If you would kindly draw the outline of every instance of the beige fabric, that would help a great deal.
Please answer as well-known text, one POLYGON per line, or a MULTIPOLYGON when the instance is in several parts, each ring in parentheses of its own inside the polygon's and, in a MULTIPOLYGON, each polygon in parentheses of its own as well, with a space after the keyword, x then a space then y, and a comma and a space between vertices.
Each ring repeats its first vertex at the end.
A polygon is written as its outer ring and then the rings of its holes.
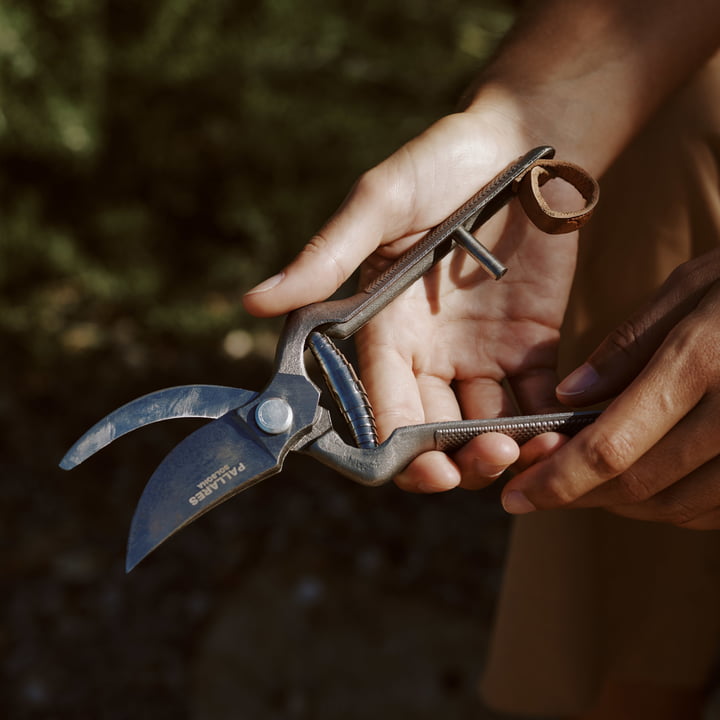
MULTIPOLYGON (((557 511, 518 518, 515 525, 482 690, 489 705, 509 712, 566 716, 583 710, 592 702, 605 678, 699 687, 705 684, 720 656, 720 532, 701 533, 621 519, 599 511, 557 511)), ((601 181, 601 200, 594 217, 582 234, 577 280, 567 318, 560 364, 566 372, 581 363, 607 332, 643 303, 673 268, 688 258, 708 250, 720 243, 720 58, 716 58, 695 80, 666 106, 601 181)))

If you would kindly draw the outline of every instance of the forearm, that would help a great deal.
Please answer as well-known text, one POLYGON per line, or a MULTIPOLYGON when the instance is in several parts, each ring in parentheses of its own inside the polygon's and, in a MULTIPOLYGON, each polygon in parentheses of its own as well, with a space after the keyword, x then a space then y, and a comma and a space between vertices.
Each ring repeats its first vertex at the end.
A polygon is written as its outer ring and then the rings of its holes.
POLYGON ((498 112, 506 114, 529 135, 554 145, 562 156, 574 160, 598 175, 602 173, 661 103, 712 55, 720 43, 720 4, 714 0, 550 0, 529 4, 471 95, 468 111, 474 112, 492 107, 498 112))

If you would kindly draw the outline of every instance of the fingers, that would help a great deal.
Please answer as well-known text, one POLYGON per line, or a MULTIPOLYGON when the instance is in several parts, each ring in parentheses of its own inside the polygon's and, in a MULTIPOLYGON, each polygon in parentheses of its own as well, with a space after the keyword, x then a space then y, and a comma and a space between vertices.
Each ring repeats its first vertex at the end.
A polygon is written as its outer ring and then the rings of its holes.
POLYGON ((408 202, 412 194, 400 179, 393 182, 386 162, 363 176, 354 187, 341 207, 284 270, 251 290, 244 296, 243 303, 248 311, 259 316, 277 315, 309 303, 325 299, 341 286, 362 262, 371 253, 394 232, 403 233, 402 218, 408 218, 408 202))
MULTIPOLYGON (((456 384, 463 405, 463 416, 467 418, 484 418, 510 416, 516 413, 515 401, 529 412, 539 412, 557 408, 557 401, 554 396, 554 388, 558 382, 554 369, 538 367, 519 374, 509 380, 515 398, 514 402, 498 381, 488 378, 477 378, 456 384)), ((566 437, 553 433, 542 434, 520 448, 514 440, 502 434, 496 433, 481 436, 470 442, 454 455, 462 474, 461 487, 468 489, 481 489, 499 477, 512 465, 522 462, 527 467, 553 452, 566 441, 566 437)))
POLYGON ((524 443, 520 449, 519 458, 514 464, 514 469, 520 472, 549 457, 570 440, 567 436, 552 432, 539 435, 524 443))
MULTIPOLYGON (((363 379, 374 408, 380 438, 385 439, 396 427, 427 422, 457 421, 472 412, 471 417, 486 417, 509 413, 509 400, 496 381, 489 380, 467 381, 454 388, 450 385, 451 369, 447 369, 448 378, 420 371, 414 367, 414 359, 403 354, 400 348, 406 347, 400 331, 384 335, 389 329, 408 326, 407 322, 401 324, 391 310, 390 317, 380 318, 363 331, 363 340, 358 350, 363 379), (462 413, 458 397, 463 401, 462 413)), ((517 459, 518 451, 516 443, 505 435, 489 434, 477 438, 451 458, 440 452, 427 453, 417 459, 395 479, 400 488, 413 492, 439 492, 461 486, 472 489, 485 486, 517 459)))
POLYGON ((663 354, 649 365, 621 396, 617 398, 592 426, 585 429, 548 459, 530 468, 513 479, 504 490, 504 505, 509 512, 526 512, 534 508, 552 508, 570 505, 601 485, 629 471, 641 457, 658 443, 702 397, 702 391, 692 381, 683 363, 675 353, 663 354))
MULTIPOLYGON (((458 468, 450 458, 441 452, 430 452, 417 459, 396 478, 396 485, 407 491, 428 493, 445 491, 457 487, 461 478, 458 468)), ((459 408, 453 392, 446 382, 436 377, 420 374, 416 379, 415 389, 416 411, 411 421, 404 424, 415 424, 421 422, 439 422, 457 420, 459 416, 459 408)), ((388 426, 388 406, 381 401, 380 410, 382 427, 388 426)), ((392 411, 393 422, 397 422, 399 418, 396 411, 392 411)), ((387 396, 392 402, 398 393, 387 396)))
POLYGON ((531 413, 558 411, 559 405, 555 392, 558 382, 557 374, 554 367, 537 367, 509 379, 510 384, 518 405, 524 412, 531 413))
MULTIPOLYGON (((462 474, 460 486, 466 489, 481 489, 496 479, 511 465, 517 460, 519 453, 517 443, 507 436, 497 433, 493 433, 479 436, 468 443, 453 456, 462 474)), ((494 378, 473 378, 456 383, 456 389, 462 408, 462 416, 466 418, 486 418, 507 416, 514 413, 514 406, 509 396, 494 378)))
POLYGON ((639 520, 668 523, 673 525, 690 529, 720 529, 720 460, 714 459, 688 475, 642 503, 620 504, 608 508, 614 513, 622 516, 639 520))
POLYGON ((460 487, 470 490, 483 489, 503 474, 518 458, 519 450, 517 443, 508 436, 498 433, 488 433, 479 436, 469 442, 454 455, 454 459, 460 469, 461 475, 460 487))
POLYGON ((642 456, 625 472, 599 486, 576 501, 573 507, 609 507, 629 505, 642 505, 713 459, 720 448, 720 432, 716 431, 718 408, 714 402, 703 401, 663 437, 662 441, 642 456))
POLYGON ((508 394, 502 387, 498 379, 491 377, 477 377, 465 380, 457 381, 455 385, 458 395, 458 400, 462 408, 462 413, 465 418, 473 418, 477 419, 508 416, 515 413, 514 404, 508 394))
MULTIPOLYGON (((362 340, 358 347, 358 357, 363 382, 373 407, 380 440, 385 440, 396 428, 425 422, 456 419, 459 415, 458 405, 447 384, 427 375, 415 376, 412 357, 404 355, 402 349, 405 345, 391 333, 392 328, 383 322, 376 321, 362 332, 362 340), (390 333, 386 338, 385 331, 390 333)), ((451 489, 457 486, 460 480, 460 474, 455 464, 442 452, 426 453, 417 459, 396 478, 396 484, 404 490, 412 492, 437 492, 451 489)))
POLYGON ((686 529, 697 530, 720 530, 720 508, 711 512, 705 514, 683 525, 686 529))
POLYGON ((720 251, 714 251, 676 269, 663 285, 658 294, 648 305, 614 330, 602 343, 586 362, 562 381, 557 389, 557 395, 563 404, 574 406, 587 405, 603 401, 622 391, 650 360, 672 329, 691 313, 715 282, 720 273, 720 251))
POLYGON ((438 451, 432 451, 423 454, 417 458, 395 478, 395 484, 404 491, 416 493, 434 493, 447 491, 458 487, 460 480, 460 472, 451 459, 443 453, 438 451))
MULTIPOLYGON (((716 424, 712 418, 717 416, 720 369, 717 360, 720 354, 716 319, 720 310, 720 291, 711 287, 694 309, 672 329, 645 367, 628 387, 610 406, 597 421, 550 457, 516 476, 506 487, 502 500, 508 512, 527 512, 534 509, 581 505, 600 505, 644 502, 718 452, 716 424), (698 404, 707 395, 704 405, 698 404)), ((629 342, 622 356, 632 364, 635 354, 642 355, 647 351, 641 340, 637 346, 629 342)), ((603 377, 598 370, 596 383, 602 384, 603 377)))

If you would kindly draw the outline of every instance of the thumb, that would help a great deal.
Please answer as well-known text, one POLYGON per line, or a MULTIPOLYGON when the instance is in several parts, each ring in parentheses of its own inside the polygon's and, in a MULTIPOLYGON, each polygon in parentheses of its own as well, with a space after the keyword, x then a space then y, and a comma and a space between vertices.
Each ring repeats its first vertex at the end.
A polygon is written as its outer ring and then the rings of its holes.
POLYGON ((244 296, 243 304, 250 313, 262 317, 278 315, 307 304, 326 299, 342 285, 365 259, 382 244, 403 235, 407 230, 405 226, 411 216, 409 204, 414 192, 395 174, 394 182, 385 162, 362 175, 339 209, 307 244, 297 256, 283 271, 259 284, 244 296))

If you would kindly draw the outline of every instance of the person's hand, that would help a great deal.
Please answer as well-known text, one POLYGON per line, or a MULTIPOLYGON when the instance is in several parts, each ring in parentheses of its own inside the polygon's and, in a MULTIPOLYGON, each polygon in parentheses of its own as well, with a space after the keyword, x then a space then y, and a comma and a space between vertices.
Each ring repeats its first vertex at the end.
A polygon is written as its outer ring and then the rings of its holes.
POLYGON ((558 397, 567 405, 584 406, 616 397, 598 420, 567 443, 548 435, 534 439, 523 447, 521 462, 527 468, 510 481, 503 492, 503 503, 510 512, 521 513, 539 509, 569 507, 602 507, 621 515, 641 520, 658 521, 695 529, 720 529, 720 310, 720 248, 678 267, 648 306, 611 333, 587 361, 558 386, 558 397))
MULTIPOLYGON (((517 412, 511 393, 524 412, 538 411, 556 403, 555 349, 575 262, 575 236, 547 236, 530 225, 515 201, 482 229, 481 240, 509 266, 509 273, 498 283, 488 279, 474 261, 458 250, 397 299, 364 329, 359 338, 360 370, 375 412, 381 438, 386 438, 395 427, 417 423, 498 416, 517 412)), ((243 301, 249 311, 260 316, 279 314, 308 303, 324 299, 337 289, 365 258, 364 275, 377 273, 433 226, 442 220, 513 160, 544 140, 518 130, 520 123, 487 103, 485 112, 461 113, 446 117, 361 178, 338 211, 285 270, 248 293, 243 301)), ((457 454, 454 462, 441 452, 429 453, 416 460, 397 481, 409 490, 434 491, 456 487, 461 481, 467 487, 483 486, 518 458, 518 446, 506 436, 496 434, 479 437, 457 454)))

